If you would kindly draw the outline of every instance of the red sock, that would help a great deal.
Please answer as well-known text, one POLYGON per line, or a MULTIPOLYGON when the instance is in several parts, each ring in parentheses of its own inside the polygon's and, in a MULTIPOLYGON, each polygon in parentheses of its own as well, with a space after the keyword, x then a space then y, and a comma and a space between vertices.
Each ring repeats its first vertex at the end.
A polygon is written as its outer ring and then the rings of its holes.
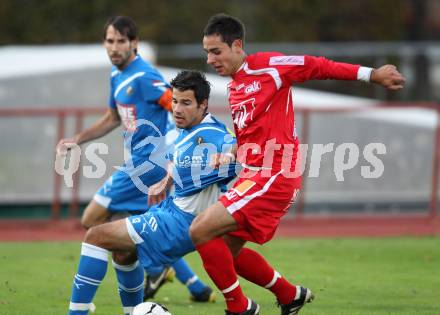
POLYGON ((248 300, 244 295, 239 284, 237 275, 234 266, 233 258, 231 252, 222 238, 216 238, 201 245, 195 246, 203 262, 204 267, 210 277, 224 296, 227 305, 227 309, 232 312, 239 313, 245 311, 248 305, 248 300))
POLYGON ((234 260, 234 265, 237 273, 242 277, 253 283, 254 283, 271 291, 276 297, 280 304, 288 304, 295 298, 296 292, 296 287, 283 278, 281 276, 278 272, 276 272, 260 254, 248 248, 243 248, 239 254, 234 260))

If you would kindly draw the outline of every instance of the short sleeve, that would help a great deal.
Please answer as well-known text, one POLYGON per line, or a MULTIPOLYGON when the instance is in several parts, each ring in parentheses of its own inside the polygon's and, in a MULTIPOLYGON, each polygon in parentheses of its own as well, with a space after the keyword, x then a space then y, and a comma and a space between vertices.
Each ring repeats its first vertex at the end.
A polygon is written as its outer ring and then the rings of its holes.
POLYGON ((116 109, 116 101, 114 97, 114 91, 115 91, 113 82, 113 78, 111 76, 110 81, 110 91, 108 101, 108 106, 113 109, 116 109))
POLYGON ((144 77, 141 77, 138 82, 139 82, 142 97, 143 101, 151 103, 155 103, 161 106, 167 110, 171 112, 171 107, 172 93, 170 87, 167 83, 162 80, 158 80, 144 77))
POLYGON ((145 77, 142 77, 138 79, 139 86, 141 91, 142 99, 145 101, 150 102, 154 102, 158 100, 162 95, 169 87, 164 81, 158 80, 153 79, 145 77))

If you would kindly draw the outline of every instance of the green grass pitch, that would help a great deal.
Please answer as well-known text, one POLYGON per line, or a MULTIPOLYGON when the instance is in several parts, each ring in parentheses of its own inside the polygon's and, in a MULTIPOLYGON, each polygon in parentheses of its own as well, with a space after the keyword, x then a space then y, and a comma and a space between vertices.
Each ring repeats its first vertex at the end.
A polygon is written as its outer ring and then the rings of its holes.
MULTIPOLYGON (((355 315, 366 314, 383 315, 387 314, 412 315, 440 315, 440 238, 426 238, 318 239, 277 239, 264 246, 253 246, 271 262, 279 272, 293 282, 310 287, 316 294, 316 300, 304 308, 300 313, 306 315, 355 315)), ((36 243, 0 243, 0 314, 5 315, 54 315, 67 314, 72 278, 75 273, 81 245, 77 242, 38 242, 36 243)), ((164 303, 174 315, 189 314, 194 315, 224 314, 224 306, 221 296, 217 293, 217 303, 208 305, 189 303, 187 290, 177 281, 163 287, 156 297, 158 302, 164 303)), ((117 293, 114 272, 110 267, 94 301, 97 307, 95 315, 105 315, 122 314, 117 293)), ((241 282, 245 293, 260 303, 263 315, 279 314, 273 295, 243 280, 241 282)), ((186 258, 202 279, 210 283, 201 266, 198 255, 192 253, 186 258)))

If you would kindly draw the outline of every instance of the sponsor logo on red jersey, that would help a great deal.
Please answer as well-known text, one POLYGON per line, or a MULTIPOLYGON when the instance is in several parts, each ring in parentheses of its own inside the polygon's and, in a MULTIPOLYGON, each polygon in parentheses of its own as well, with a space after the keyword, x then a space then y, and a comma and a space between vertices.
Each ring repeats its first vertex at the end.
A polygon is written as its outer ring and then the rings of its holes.
POLYGON ((225 195, 226 198, 232 201, 233 200, 238 196, 236 192, 232 190, 230 190, 226 192, 225 195))
POLYGON ((236 91, 238 91, 242 89, 245 85, 243 82, 242 84, 241 84, 236 87, 236 91))
POLYGON ((255 93, 261 90, 261 83, 258 81, 254 81, 253 83, 246 86, 245 87, 245 94, 248 94, 255 93))
POLYGON ((304 65, 304 56, 274 56, 270 58, 269 65, 304 65))
POLYGON ((254 103, 256 98, 252 98, 237 104, 231 105, 232 115, 233 121, 236 126, 238 129, 242 129, 246 127, 249 123, 249 122, 253 120, 253 112, 255 109, 254 103))

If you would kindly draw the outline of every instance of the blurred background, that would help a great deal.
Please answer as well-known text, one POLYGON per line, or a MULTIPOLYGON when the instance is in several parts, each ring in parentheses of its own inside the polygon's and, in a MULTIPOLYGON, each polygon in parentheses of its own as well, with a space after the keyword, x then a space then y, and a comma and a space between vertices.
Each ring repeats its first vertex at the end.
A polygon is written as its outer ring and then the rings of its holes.
POLYGON ((297 126, 303 143, 309 144, 303 195, 290 215, 419 215, 432 218, 438 215, 438 160, 440 134, 437 105, 440 99, 440 0, 290 0, 265 0, 143 1, 3 0, 0 4, 0 124, 0 218, 54 218, 77 217, 99 187, 116 166, 122 163, 122 142, 119 132, 114 132, 98 142, 106 142, 110 148, 109 154, 101 156, 107 161, 106 173, 99 178, 84 178, 83 166, 94 166, 83 157, 73 188, 66 187, 61 177, 54 172, 54 148, 59 138, 72 135, 92 123, 106 107, 110 64, 102 46, 103 26, 110 15, 129 15, 137 22, 142 42, 141 55, 156 64, 167 79, 171 79, 180 68, 193 68, 207 72, 213 85, 213 94, 210 105, 212 111, 230 124, 225 87, 228 79, 217 77, 206 64, 201 44, 202 30, 211 14, 222 12, 239 17, 247 27, 246 52, 265 51, 278 51, 288 54, 304 54, 325 56, 331 59, 375 67, 388 63, 395 64, 408 80, 405 89, 396 93, 359 82, 315 81, 302 84, 294 89, 297 126), (319 176, 308 176, 312 145, 334 143, 334 147, 346 142, 357 144, 361 151, 359 163, 344 172, 344 181, 337 181, 334 153, 323 154, 319 176), (370 165, 362 156, 362 150, 368 143, 384 143, 387 153, 379 156, 385 166, 381 178, 366 179, 361 176, 361 167, 370 165))

